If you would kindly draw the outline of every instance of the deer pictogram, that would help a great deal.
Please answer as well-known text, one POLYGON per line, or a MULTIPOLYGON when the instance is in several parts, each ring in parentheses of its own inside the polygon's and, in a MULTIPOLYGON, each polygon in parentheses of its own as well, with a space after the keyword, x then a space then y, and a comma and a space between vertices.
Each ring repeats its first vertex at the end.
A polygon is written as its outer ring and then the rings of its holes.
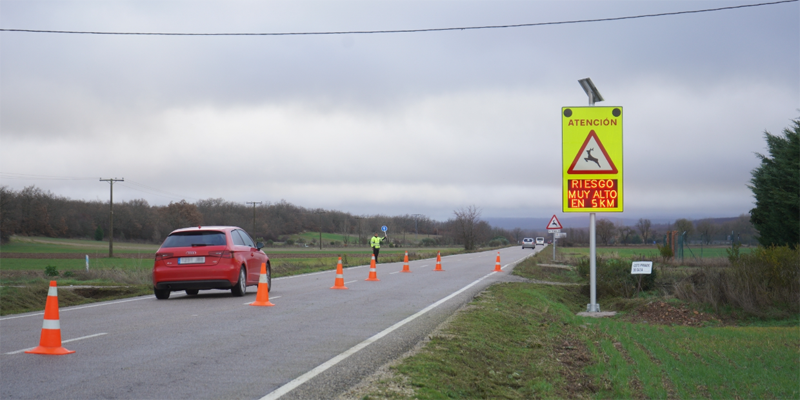
POLYGON ((591 155, 591 152, 595 149, 593 148, 586 150, 587 154, 587 157, 583 159, 588 162, 593 162, 597 164, 599 168, 602 168, 599 163, 599 160, 591 155))

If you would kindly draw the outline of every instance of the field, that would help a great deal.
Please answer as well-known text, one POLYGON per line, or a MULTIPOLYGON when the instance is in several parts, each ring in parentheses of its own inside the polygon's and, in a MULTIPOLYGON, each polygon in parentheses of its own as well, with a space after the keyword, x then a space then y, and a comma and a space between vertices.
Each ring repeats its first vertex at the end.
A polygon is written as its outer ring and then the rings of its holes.
MULTIPOLYGON (((758 321, 724 321, 675 299, 638 298, 616 301, 615 309, 625 310, 614 317, 597 319, 577 316, 577 312, 585 310, 587 299, 579 286, 562 286, 524 282, 493 285, 442 327, 415 353, 373 376, 373 380, 349 393, 349 399, 395 399, 492 398, 515 399, 564 398, 800 398, 800 321, 797 316, 786 320, 758 321)), ((514 273, 526 278, 554 282, 576 282, 580 280, 574 271, 538 266, 550 262, 552 255, 545 251, 517 266, 514 273)))
MULTIPOLYGON (((620 246, 618 247, 597 247, 596 251, 599 257, 619 257, 624 258, 643 257, 648 260, 655 260, 660 259, 660 254, 658 249, 654 246, 620 246)), ((692 247, 690 252, 688 247, 684 247, 684 260, 716 258, 727 257, 727 251, 730 247, 725 246, 699 247, 692 247)), ((589 257, 589 247, 559 247, 560 254, 568 257, 573 256, 580 256, 589 257)), ((739 252, 743 254, 751 252, 752 248, 748 247, 742 247, 739 252)), ((548 254, 552 255, 552 251, 548 254)))
MULTIPOLYGON (((57 280, 59 287, 70 289, 60 291, 59 302, 61 306, 73 305, 152 293, 152 277, 153 257, 159 245, 114 242, 114 258, 108 258, 108 242, 36 237, 12 237, 12 241, 0 247, 0 315, 10 314, 43 309, 49 280, 57 280), (85 255, 89 255, 89 270, 86 269, 85 255)), ((315 247, 281 246, 263 248, 270 258, 274 277, 336 269, 338 257, 342 257, 344 267, 369 264, 372 252, 369 247, 326 247, 321 250, 315 247)), ((463 252, 458 248, 392 248, 382 246, 379 260, 385 263, 402 261, 406 250, 410 260, 435 257, 438 249, 443 256, 463 252)), ((328 239, 336 239, 337 235, 331 235, 328 239)))

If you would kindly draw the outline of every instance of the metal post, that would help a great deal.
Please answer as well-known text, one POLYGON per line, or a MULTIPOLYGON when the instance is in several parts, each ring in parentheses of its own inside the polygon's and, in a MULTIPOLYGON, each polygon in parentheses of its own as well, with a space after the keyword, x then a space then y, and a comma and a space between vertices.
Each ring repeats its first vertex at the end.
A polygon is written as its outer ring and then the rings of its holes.
POLYGON ((590 248, 590 303, 587 308, 587 312, 599 312, 601 307, 597 304, 596 281, 596 213, 590 213, 590 232, 589 232, 590 248))
POLYGON ((553 260, 555 263, 556 259, 556 243, 557 241, 556 234, 557 233, 553 232, 553 241, 552 239, 553 245, 553 260))
MULTIPOLYGON (((589 234, 590 246, 590 303, 587 307, 587 312, 599 312, 600 308, 596 300, 596 213, 590 213, 590 230, 589 234)), ((594 106, 596 100, 594 96, 596 89, 588 90, 584 89, 589 97, 589 105, 594 106)), ((587 80, 591 87, 591 81, 587 79, 587 80)), ((603 99, 599 97, 598 101, 603 101, 603 99)))

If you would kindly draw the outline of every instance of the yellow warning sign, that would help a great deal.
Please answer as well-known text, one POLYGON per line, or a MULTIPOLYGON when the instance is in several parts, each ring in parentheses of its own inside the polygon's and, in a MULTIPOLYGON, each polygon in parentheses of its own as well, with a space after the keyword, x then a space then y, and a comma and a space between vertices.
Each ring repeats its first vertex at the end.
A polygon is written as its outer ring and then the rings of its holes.
POLYGON ((622 133, 622 107, 562 107, 562 191, 563 197, 562 212, 623 212, 623 164, 622 133))

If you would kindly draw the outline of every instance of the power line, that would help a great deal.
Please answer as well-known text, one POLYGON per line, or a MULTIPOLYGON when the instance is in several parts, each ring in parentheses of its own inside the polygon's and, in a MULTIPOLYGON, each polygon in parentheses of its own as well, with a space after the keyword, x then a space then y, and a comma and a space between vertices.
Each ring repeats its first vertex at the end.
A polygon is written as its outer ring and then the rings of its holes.
POLYGON ((130 189, 154 195, 165 197, 177 198, 182 199, 188 199, 197 201, 199 199, 189 196, 181 195, 165 191, 148 186, 135 182, 129 180, 129 181, 122 185, 130 189))
POLYGON ((81 177, 59 176, 46 175, 28 174, 1 172, 0 173, 0 178, 7 179, 34 180, 94 180, 98 177, 81 177))
POLYGON ((460 27, 387 30, 343 31, 293 32, 232 33, 190 33, 148 32, 115 32, 47 30, 0 28, 0 32, 42 33, 63 34, 108 35, 171 36, 301 36, 324 35, 371 34, 416 33, 473 30, 496 29, 516 28, 586 23, 615 21, 680 15, 713 12, 736 9, 757 7, 796 2, 800 0, 782 0, 780 1, 713 8, 709 9, 693 10, 671 12, 630 16, 590 19, 549 22, 499 25, 472 26, 460 27))

